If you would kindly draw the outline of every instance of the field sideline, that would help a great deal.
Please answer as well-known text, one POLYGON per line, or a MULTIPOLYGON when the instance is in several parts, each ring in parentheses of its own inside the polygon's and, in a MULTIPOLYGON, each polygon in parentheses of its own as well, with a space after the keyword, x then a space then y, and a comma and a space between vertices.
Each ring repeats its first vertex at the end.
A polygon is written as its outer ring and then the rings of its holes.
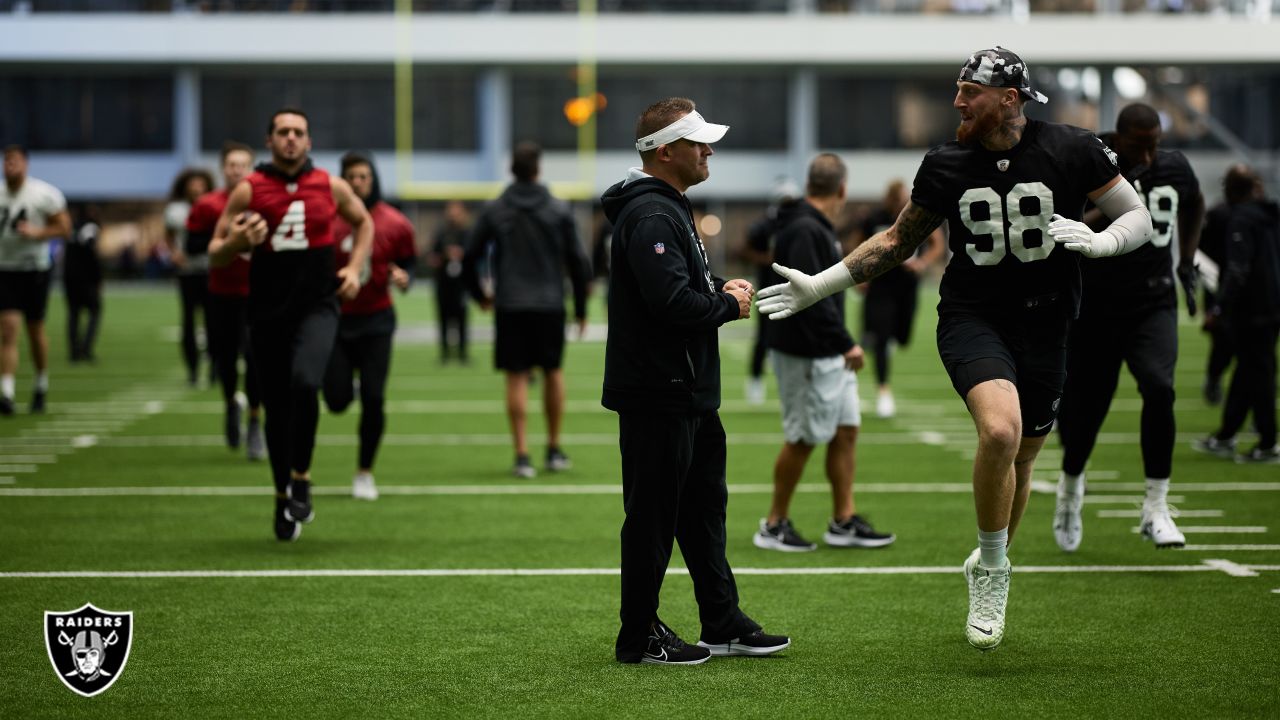
MULTIPOLYGON (((1178 438, 1170 494, 1189 547, 1159 553, 1135 533, 1143 480, 1137 432, 1141 401, 1126 373, 1091 464, 1083 547, 1071 556, 1057 550, 1050 529, 1059 448, 1052 438, 1037 464, 1036 491, 1010 554, 1014 568, 1006 638, 998 651, 981 655, 963 640, 966 598, 960 565, 975 543, 970 477, 973 427, 943 372, 933 344, 935 289, 925 291, 913 346, 896 356, 897 418, 874 418, 872 372, 861 373, 864 413, 855 490, 859 511, 899 537, 891 548, 787 555, 756 550, 749 538, 768 507, 772 464, 782 438, 772 382, 765 407, 750 406, 741 399, 752 325, 738 322, 722 329, 723 420, 729 436, 729 550, 746 610, 770 631, 791 634, 794 646, 775 658, 719 659, 691 669, 617 665, 611 655, 617 624, 618 532, 622 518, 615 416, 599 406, 605 330, 598 301, 587 341, 568 344, 565 444, 575 468, 557 475, 542 471, 543 424, 536 412, 529 417, 537 479, 515 480, 498 375, 491 370, 488 317, 473 309, 473 365, 438 365, 429 287, 397 298, 400 320, 389 391, 387 435, 375 471, 383 497, 373 504, 350 499, 358 407, 339 417, 323 413, 314 465, 317 518, 294 544, 277 543, 271 533, 268 469, 224 448, 217 390, 185 387, 176 339, 177 291, 167 286, 110 287, 96 366, 68 365, 60 290, 52 297, 48 321, 53 361, 48 415, 25 415, 32 380, 24 339, 15 418, 0 418, 0 571, 0 718, 281 717, 1059 717, 1280 718, 1280 473, 1275 466, 1244 466, 1194 453, 1188 443, 1214 428, 1218 413, 1199 399, 1206 339, 1184 316, 1177 381, 1178 438), (86 603, 135 615, 129 665, 109 691, 88 700, 70 692, 53 675, 42 629, 44 611, 71 611, 86 603)), ((678 556, 666 582, 661 617, 687 640, 697 640, 698 622, 689 579, 678 556)), ((811 539, 819 537, 830 505, 818 457, 811 461, 793 508, 793 522, 811 539)))

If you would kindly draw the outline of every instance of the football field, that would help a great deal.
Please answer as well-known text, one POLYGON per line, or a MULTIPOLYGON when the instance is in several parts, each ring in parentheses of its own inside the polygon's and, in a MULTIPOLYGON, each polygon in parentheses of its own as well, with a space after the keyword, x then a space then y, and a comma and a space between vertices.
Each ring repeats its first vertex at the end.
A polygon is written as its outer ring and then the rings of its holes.
MULTIPOLYGON (((515 480, 499 375, 491 369, 488 317, 473 309, 473 365, 438 365, 431 291, 422 285, 397 300, 400 322, 388 393, 387 431, 375 472, 382 497, 374 503, 352 500, 358 405, 339 417, 322 412, 314 469, 316 518, 293 544, 273 539, 269 469, 224 446, 220 394, 210 387, 187 388, 176 339, 177 289, 120 286, 107 293, 97 365, 67 365, 62 303, 56 291, 48 314, 53 361, 48 414, 26 415, 32 375, 24 341, 18 385, 19 415, 0 419, 0 718, 769 717, 1059 717, 1280 718, 1280 466, 1246 466, 1193 452, 1189 442, 1216 427, 1218 413, 1199 398, 1207 342, 1191 319, 1183 318, 1177 385, 1178 438, 1170 493, 1188 548, 1157 551, 1136 533, 1143 477, 1137 434, 1141 403, 1127 372, 1090 465, 1083 546, 1074 554, 1061 553, 1051 536, 1052 488, 1061 454, 1053 438, 1038 461, 1036 491, 1010 553, 1013 569, 1006 638, 995 652, 979 653, 963 639, 968 600, 960 566, 977 541, 969 480, 975 432, 933 349, 934 296, 923 299, 913 346, 896 356, 897 417, 875 418, 873 373, 862 372, 864 413, 855 487, 858 510, 899 539, 889 548, 785 554, 755 549, 750 538, 769 503, 772 466, 782 439, 772 380, 765 406, 746 405, 742 392, 753 326, 745 321, 722 328, 723 420, 728 436, 729 548, 745 610, 770 632, 790 634, 794 644, 775 658, 718 658, 698 667, 623 666, 614 662, 621 504, 616 416, 599 406, 605 327, 598 302, 589 339, 566 347, 568 406, 563 444, 575 467, 557 475, 542 470, 541 382, 532 388, 530 426, 537 479, 515 480), (71 611, 85 604, 134 614, 129 661, 110 690, 90 699, 71 693, 55 675, 43 631, 45 611, 71 611)), ((699 629, 691 584, 677 553, 664 588, 661 617, 686 640, 696 642, 699 629)), ((809 539, 819 539, 831 505, 816 452, 792 509, 792 520, 809 539)))

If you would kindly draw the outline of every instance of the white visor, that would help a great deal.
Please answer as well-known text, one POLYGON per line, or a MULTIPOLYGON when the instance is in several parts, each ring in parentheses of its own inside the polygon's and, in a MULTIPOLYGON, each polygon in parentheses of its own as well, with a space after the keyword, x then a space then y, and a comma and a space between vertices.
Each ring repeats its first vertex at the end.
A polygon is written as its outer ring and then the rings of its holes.
POLYGON ((719 141, 728 130, 730 126, 708 123, 698 112, 693 111, 660 130, 636 141, 635 146, 637 150, 643 153, 664 144, 668 144, 680 139, 685 139, 699 143, 713 143, 719 141))

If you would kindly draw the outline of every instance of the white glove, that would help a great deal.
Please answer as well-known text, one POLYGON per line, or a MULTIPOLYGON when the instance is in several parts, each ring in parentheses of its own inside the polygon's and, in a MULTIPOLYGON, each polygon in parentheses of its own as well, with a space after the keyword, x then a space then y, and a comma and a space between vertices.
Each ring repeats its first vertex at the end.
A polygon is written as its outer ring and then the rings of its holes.
POLYGON ((1058 214, 1053 214, 1048 232, 1055 242, 1060 244, 1067 250, 1078 252, 1089 258, 1107 257, 1120 254, 1122 247, 1114 235, 1107 231, 1095 233, 1083 222, 1068 219, 1058 214))
POLYGON ((853 286, 853 279, 842 261, 814 276, 774 263, 771 267, 789 282, 764 288, 757 293, 757 310, 772 320, 780 320, 789 317, 822 299, 853 286))

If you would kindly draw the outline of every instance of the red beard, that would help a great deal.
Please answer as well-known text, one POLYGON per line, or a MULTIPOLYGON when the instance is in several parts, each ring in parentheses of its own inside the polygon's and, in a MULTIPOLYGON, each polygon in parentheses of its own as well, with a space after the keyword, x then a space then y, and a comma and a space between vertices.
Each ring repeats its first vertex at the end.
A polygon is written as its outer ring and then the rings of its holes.
POLYGON ((967 124, 963 122, 956 128, 956 138, 959 143, 966 146, 976 145, 985 137, 1000 125, 1000 115, 994 111, 989 111, 980 115, 975 115, 967 124))

